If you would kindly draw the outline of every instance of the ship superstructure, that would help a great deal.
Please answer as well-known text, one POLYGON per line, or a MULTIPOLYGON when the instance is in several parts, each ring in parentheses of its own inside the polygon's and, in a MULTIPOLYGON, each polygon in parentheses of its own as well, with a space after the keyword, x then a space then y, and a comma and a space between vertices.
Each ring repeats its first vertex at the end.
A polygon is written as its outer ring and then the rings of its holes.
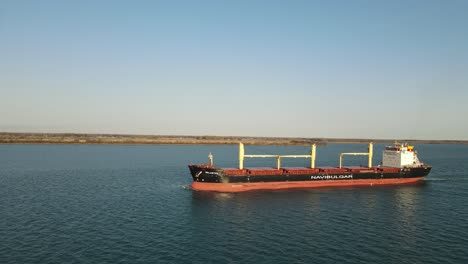
POLYGON ((421 163, 418 158, 417 153, 414 148, 414 146, 410 146, 407 144, 394 143, 396 144, 392 146, 387 146, 384 151, 383 154, 382 166, 402 168, 405 167, 418 167, 425 164, 421 163))

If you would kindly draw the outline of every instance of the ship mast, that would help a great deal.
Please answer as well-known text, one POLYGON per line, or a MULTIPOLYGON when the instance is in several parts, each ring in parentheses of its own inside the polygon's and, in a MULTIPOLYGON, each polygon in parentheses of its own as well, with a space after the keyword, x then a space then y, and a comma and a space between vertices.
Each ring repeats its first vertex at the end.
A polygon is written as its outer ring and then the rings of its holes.
POLYGON ((210 152, 208 156, 209 159, 209 163, 210 167, 213 167, 213 156, 211 152, 210 152))
POLYGON ((239 169, 243 170, 244 154, 244 147, 243 143, 239 143, 239 169))

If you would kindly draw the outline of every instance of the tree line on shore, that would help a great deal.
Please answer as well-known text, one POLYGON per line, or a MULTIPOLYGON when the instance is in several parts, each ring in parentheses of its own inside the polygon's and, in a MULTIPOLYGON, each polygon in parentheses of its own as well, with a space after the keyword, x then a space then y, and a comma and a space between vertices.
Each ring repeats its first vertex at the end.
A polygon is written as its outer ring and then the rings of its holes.
POLYGON ((332 143, 369 143, 367 142, 381 143, 406 142, 416 144, 468 144, 468 140, 432 140, 410 139, 362 139, 340 138, 307 138, 285 137, 254 137, 232 136, 212 136, 208 135, 196 136, 172 135, 135 135, 113 134, 90 134, 68 133, 20 133, 0 132, 0 144, 221 144, 236 144, 240 142, 249 145, 308 145, 313 144, 324 145, 332 143))

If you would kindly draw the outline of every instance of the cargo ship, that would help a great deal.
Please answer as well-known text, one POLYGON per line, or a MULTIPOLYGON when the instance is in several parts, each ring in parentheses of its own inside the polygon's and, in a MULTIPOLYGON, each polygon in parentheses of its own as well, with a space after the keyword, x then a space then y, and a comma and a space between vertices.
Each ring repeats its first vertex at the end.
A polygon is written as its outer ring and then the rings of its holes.
POLYGON ((328 187, 337 186, 363 186, 386 185, 414 183, 421 180, 428 175, 432 167, 420 162, 416 151, 412 145, 396 143, 384 149, 382 163, 377 166, 372 166, 373 152, 373 144, 369 143, 368 151, 359 153, 341 153, 339 157, 339 167, 315 167, 316 153, 316 144, 311 145, 311 152, 305 155, 251 155, 245 154, 244 145, 239 142, 239 168, 218 168, 213 163, 213 154, 209 154, 209 164, 189 165, 193 181, 191 188, 198 191, 237 192, 256 190, 271 190, 301 188, 328 187), (276 158, 276 167, 268 168, 244 168, 244 158, 276 158), (368 156, 368 166, 343 166, 343 158, 348 155, 355 156, 359 155, 368 156), (310 167, 281 167, 281 161, 286 158, 303 158, 310 159, 310 167))

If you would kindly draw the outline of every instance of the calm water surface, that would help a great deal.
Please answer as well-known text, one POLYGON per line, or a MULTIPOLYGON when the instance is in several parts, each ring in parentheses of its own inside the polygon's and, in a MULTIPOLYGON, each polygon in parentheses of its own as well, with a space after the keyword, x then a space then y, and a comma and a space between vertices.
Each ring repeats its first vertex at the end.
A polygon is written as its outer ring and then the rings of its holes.
MULTIPOLYGON (((236 167, 237 146, 105 146, 83 145, 0 145, 0 263, 468 263, 468 146, 454 145, 417 145, 421 160, 435 168, 422 184, 387 187, 333 188, 286 191, 260 191, 234 194, 204 193, 192 191, 188 187, 191 182, 187 164, 205 162, 210 151, 214 154, 215 164, 225 167, 236 167)), ((331 145, 318 148, 317 165, 336 166, 339 152, 366 151, 366 145, 331 145)), ((247 147, 247 153, 307 153, 307 147, 247 147)), ((275 160, 248 160, 246 166, 274 166, 275 160)), ((346 158, 345 165, 367 164, 365 157, 346 158)), ((287 160, 284 165, 306 166, 307 160, 287 160)), ((375 147, 375 164, 380 163, 383 144, 375 147)))

